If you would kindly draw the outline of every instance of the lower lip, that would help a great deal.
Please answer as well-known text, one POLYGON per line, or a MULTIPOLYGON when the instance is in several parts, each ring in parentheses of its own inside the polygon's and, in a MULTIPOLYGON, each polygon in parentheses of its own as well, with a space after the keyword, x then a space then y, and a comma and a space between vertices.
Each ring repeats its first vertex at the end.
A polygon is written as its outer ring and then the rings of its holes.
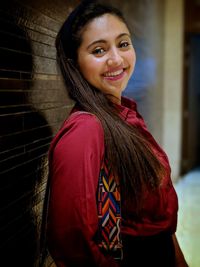
POLYGON ((122 73, 116 76, 110 76, 108 77, 104 76, 104 79, 111 81, 115 81, 119 80, 123 78, 125 74, 125 71, 122 72, 122 73))

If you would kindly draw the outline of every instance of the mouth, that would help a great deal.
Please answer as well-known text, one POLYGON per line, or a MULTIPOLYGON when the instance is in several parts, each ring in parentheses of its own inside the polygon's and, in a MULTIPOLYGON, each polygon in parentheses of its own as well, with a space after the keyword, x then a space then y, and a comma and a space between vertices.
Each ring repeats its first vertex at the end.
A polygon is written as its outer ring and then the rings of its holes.
POLYGON ((125 74, 125 70, 126 70, 125 68, 121 68, 121 69, 114 71, 105 72, 103 75, 104 78, 108 80, 113 80, 113 81, 121 79, 125 74))

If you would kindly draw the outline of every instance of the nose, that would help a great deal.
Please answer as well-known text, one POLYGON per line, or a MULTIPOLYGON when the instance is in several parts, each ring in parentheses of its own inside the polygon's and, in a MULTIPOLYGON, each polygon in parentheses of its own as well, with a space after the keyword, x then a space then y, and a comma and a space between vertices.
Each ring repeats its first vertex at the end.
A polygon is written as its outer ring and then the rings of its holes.
POLYGON ((120 51, 117 51, 119 50, 115 47, 113 48, 111 48, 110 53, 109 52, 107 62, 108 66, 120 66, 122 64, 123 60, 122 56, 120 55, 120 51))

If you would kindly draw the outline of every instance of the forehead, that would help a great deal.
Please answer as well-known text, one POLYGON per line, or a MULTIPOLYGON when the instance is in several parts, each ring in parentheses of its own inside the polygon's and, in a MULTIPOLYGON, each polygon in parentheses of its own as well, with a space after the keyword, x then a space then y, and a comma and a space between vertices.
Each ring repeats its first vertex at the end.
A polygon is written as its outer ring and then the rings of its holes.
POLYGON ((128 29, 125 23, 118 17, 114 15, 110 14, 105 14, 105 15, 95 18, 84 27, 82 33, 82 41, 85 42, 83 41, 91 42, 98 38, 99 39, 108 39, 117 37, 119 34, 124 33, 130 34, 128 29))

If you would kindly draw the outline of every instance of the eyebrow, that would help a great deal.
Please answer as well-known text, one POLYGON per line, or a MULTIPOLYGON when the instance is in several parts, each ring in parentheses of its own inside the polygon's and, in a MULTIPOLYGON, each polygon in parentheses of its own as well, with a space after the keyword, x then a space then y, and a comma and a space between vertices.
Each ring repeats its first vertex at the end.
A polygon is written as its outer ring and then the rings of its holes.
MULTIPOLYGON (((98 43, 107 43, 107 41, 103 39, 99 39, 95 41, 88 45, 87 49, 88 49, 92 46, 98 43)), ((118 39, 124 36, 129 36, 127 37, 131 38, 130 34, 126 33, 120 33, 122 34, 118 35, 116 39, 118 39)))

